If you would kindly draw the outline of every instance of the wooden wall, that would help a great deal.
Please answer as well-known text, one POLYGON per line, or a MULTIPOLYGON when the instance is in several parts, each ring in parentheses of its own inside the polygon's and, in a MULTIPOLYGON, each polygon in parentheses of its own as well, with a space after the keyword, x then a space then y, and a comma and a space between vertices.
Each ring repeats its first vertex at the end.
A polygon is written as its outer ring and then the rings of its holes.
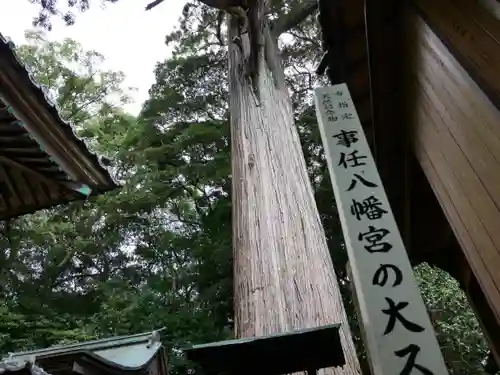
MULTIPOLYGON (((412 124, 414 150, 418 160, 459 242, 484 294, 496 317, 500 321, 500 112, 471 76, 454 57, 440 39, 417 12, 410 12, 407 24, 407 52, 410 57, 406 77, 409 93, 408 121, 412 124)), ((459 29, 459 34, 469 36, 466 29, 459 29)), ((498 77, 500 81, 500 65, 495 65, 498 77)), ((492 68, 488 67, 483 73, 491 74, 492 68)), ((431 2, 422 0, 425 6, 431 2)), ((497 62, 492 58, 492 64, 497 62)))

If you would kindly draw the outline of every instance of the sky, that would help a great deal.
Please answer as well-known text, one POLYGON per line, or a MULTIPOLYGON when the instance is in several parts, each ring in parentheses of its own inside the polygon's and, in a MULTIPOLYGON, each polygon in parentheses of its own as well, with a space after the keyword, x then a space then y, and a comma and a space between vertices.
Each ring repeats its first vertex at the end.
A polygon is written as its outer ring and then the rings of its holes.
MULTIPOLYGON (((56 19, 52 20, 53 28, 46 36, 51 40, 61 40, 65 38, 70 38, 80 43, 84 49, 97 51, 103 55, 106 59, 103 67, 111 70, 124 72, 126 77, 124 84, 128 87, 133 87, 137 89, 133 94, 133 103, 126 106, 125 110, 133 114, 138 114, 142 104, 148 97, 148 90, 154 82, 154 65, 168 57, 169 51, 164 42, 166 36, 178 23, 185 0, 168 0, 147 12, 143 9, 151 0, 121 0, 115 4, 109 4, 102 8, 100 0, 91 0, 91 8, 84 13, 78 13, 74 25, 68 26, 56 19)), ((27 0, 0 0, 0 33, 11 38, 16 45, 24 44, 24 31, 32 28, 32 21, 38 12, 38 6, 32 4, 27 0)), ((62 6, 68 0, 59 0, 62 6)))

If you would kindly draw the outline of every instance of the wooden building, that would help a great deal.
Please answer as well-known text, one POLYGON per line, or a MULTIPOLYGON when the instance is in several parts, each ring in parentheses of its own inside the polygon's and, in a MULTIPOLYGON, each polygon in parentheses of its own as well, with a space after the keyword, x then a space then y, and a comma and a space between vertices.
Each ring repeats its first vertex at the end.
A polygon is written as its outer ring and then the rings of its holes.
POLYGON ((318 18, 321 26, 325 55, 319 67, 318 74, 325 72, 332 84, 347 82, 370 141, 382 179, 413 264, 427 262, 446 271, 457 279, 467 295, 487 338, 494 358, 500 364, 500 226, 500 150, 500 3, 496 0, 342 0, 336 1, 320 0, 320 14, 318 18))
POLYGON ((47 97, 47 92, 34 81, 26 68, 16 55, 14 46, 0 34, 0 220, 5 220, 63 203, 86 198, 90 195, 100 194, 117 186, 96 156, 89 151, 84 142, 75 135, 71 126, 62 119, 57 109, 47 97))
POLYGON ((167 375, 166 349, 162 346, 158 332, 148 332, 134 335, 109 338, 61 346, 56 346, 44 349, 10 354, 7 358, 0 361, 0 374, 5 375, 138 375, 167 375))

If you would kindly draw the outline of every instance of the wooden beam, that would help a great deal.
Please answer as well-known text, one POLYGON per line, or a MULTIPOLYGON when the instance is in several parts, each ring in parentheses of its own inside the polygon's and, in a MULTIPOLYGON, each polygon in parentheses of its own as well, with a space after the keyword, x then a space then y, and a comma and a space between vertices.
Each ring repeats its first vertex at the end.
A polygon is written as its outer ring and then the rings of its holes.
POLYGON ((478 0, 479 3, 493 15, 496 17, 494 18, 500 19, 500 3, 496 0, 478 0))
MULTIPOLYGON (((22 163, 27 163, 34 164, 38 165, 43 164, 47 165, 50 164, 49 160, 43 158, 35 157, 28 155, 24 156, 17 156, 16 159, 17 160, 22 163)), ((0 152, 2 151, 0 148, 0 152)))
POLYGON ((13 197, 18 203, 18 205, 22 205, 23 201, 19 195, 14 183, 9 173, 8 172, 8 168, 4 168, 4 167, 0 162, 0 172, 3 176, 8 187, 13 197))
MULTIPOLYGON (((9 112, 6 107, 0 107, 0 119, 1 121, 9 119, 10 120, 12 120, 12 116, 9 112)), ((0 104, 4 104, 1 102, 0 100, 0 104)))
POLYGON ((68 143, 68 135, 64 129, 65 124, 47 110, 47 103, 40 100, 28 86, 19 84, 15 77, 19 77, 14 68, 5 62, 0 61, 0 74, 1 100, 15 109, 14 115, 23 123, 27 130, 41 142, 43 146, 51 156, 57 159, 59 165, 73 180, 86 181, 93 185, 102 186, 109 185, 110 180, 106 172, 84 155, 75 141, 75 137, 71 135, 68 143))
POLYGON ((48 185, 57 185, 62 187, 66 189, 75 191, 79 186, 76 184, 69 181, 65 182, 66 181, 60 181, 50 178, 35 170, 34 170, 19 162, 0 154, 0 163, 2 162, 13 167, 23 171, 29 174, 34 176, 40 180, 48 185))
POLYGON ((447 254, 441 251, 449 242, 454 236, 449 224, 425 175, 416 158, 412 156, 410 166, 411 170, 412 192, 414 199, 411 200, 411 206, 410 210, 411 218, 410 222, 411 226, 411 250, 410 255, 414 266, 424 262, 428 262, 432 264, 438 263, 443 257, 445 261, 450 260, 447 254))
POLYGON ((402 51, 402 24, 403 2, 396 0, 366 0, 365 11, 367 34, 367 49, 369 53, 370 94, 372 103, 373 120, 374 157, 398 225, 407 246, 409 242, 408 217, 409 210, 405 206, 408 199, 408 190, 407 159, 408 155, 407 138, 407 128, 402 120, 403 110, 403 101, 400 77, 402 77, 402 65, 401 61, 402 51))
MULTIPOLYGON (((12 147, 12 145, 5 147, 0 146, 0 151, 5 152, 21 154, 40 154, 41 150, 37 147, 28 147, 30 146, 24 147, 12 147)), ((48 157, 43 154, 45 158, 48 157)))
POLYGON ((16 135, 3 135, 1 131, 0 132, 0 145, 10 145, 10 147, 27 147, 38 146, 38 144, 37 143, 26 136, 25 137, 16 135))
POLYGON ((487 9, 472 1, 460 0, 414 0, 417 11, 460 63, 496 106, 500 109, 500 75, 497 68, 500 64, 500 23, 487 9))

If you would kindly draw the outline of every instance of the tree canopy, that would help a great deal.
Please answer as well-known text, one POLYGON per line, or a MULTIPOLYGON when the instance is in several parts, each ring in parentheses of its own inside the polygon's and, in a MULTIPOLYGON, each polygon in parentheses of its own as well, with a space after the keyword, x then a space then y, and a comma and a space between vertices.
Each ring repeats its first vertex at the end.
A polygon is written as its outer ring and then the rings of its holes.
MULTIPOLYGON (((74 24, 75 20, 75 13, 87 11, 91 5, 95 5, 98 1, 94 0, 29 0, 31 3, 36 5, 39 9, 39 14, 33 21, 34 26, 41 26, 50 30, 52 27, 51 21, 53 17, 57 17, 63 20, 68 25, 74 24)), ((100 0, 101 4, 110 3, 115 3, 120 0, 100 0)))
MULTIPOLYGON (((156 65, 154 84, 140 114, 132 117, 121 109, 128 100, 128 89, 123 87, 124 73, 104 70, 101 65, 103 57, 96 52, 84 50, 76 41, 49 42, 40 31, 27 32, 27 43, 18 49, 38 81, 50 88, 65 117, 73 122, 80 136, 86 138, 93 149, 112 160, 111 170, 124 187, 102 196, 20 218, 13 223, 9 241, 1 237, 0 264, 1 293, 0 348, 2 353, 120 334, 132 334, 166 326, 161 337, 171 356, 170 369, 175 374, 186 373, 189 366, 175 349, 182 345, 226 339, 232 335, 232 273, 231 184, 227 71, 227 53, 218 41, 216 12, 200 4, 188 3, 178 28, 166 38, 175 47, 172 56, 156 65)), ((318 60, 317 29, 312 19, 288 30, 290 41, 281 44, 281 53, 307 167, 359 351, 363 357, 359 332, 346 277, 346 254, 311 99, 311 89, 317 79, 311 70, 311 63, 318 60)), ((480 374, 486 346, 475 318, 457 284, 441 271, 423 266, 417 272, 425 299, 433 317, 446 360, 453 374, 480 374)), ((47 24, 51 15, 61 15, 70 23, 72 19, 55 0, 33 0, 43 8, 39 22, 47 24)), ((85 10, 90 6, 89 0, 68 0, 68 9, 85 10)), ((284 2, 273 11, 278 15, 288 12, 292 3, 284 2)))

